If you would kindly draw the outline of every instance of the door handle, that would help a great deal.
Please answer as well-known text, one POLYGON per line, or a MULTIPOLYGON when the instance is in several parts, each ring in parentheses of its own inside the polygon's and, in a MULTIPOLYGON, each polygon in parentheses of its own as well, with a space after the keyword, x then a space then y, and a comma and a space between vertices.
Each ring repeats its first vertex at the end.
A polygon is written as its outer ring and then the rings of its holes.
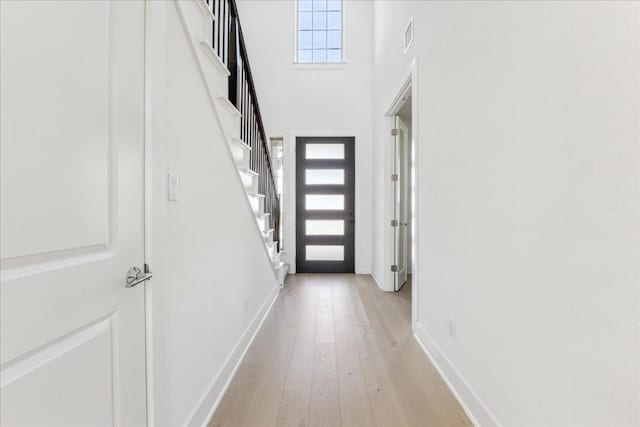
MULTIPOLYGON (((133 266, 128 270, 126 279, 126 283, 125 288, 131 288, 143 282, 152 278, 152 273, 149 271, 142 272, 137 266, 133 266)), ((145 270, 149 270, 146 267, 145 265, 145 270)))

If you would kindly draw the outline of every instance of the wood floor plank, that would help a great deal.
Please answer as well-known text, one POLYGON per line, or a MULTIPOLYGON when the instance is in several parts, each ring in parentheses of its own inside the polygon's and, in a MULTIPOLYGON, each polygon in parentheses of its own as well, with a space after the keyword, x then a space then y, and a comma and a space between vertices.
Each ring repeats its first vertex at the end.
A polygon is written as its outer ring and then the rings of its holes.
POLYGON ((389 426, 407 426, 398 400, 402 396, 397 396, 379 350, 374 341, 377 339, 369 327, 357 326, 356 333, 357 350, 361 365, 368 396, 373 413, 374 425, 382 427, 389 426))
POLYGON ((297 332, 297 327, 279 325, 272 344, 269 351, 263 352, 262 356, 264 361, 262 371, 251 399, 247 399, 246 409, 242 425, 247 427, 256 426, 268 427, 276 425, 279 405, 281 400, 297 332))
POLYGON ((319 296, 318 321, 316 340, 317 343, 335 343, 333 310, 332 305, 332 296, 328 288, 329 293, 323 292, 323 294, 319 296))
POLYGON ((313 367, 311 395, 309 405, 309 426, 320 427, 342 426, 341 420, 336 362, 336 354, 335 343, 323 343, 316 343, 313 367))
POLYGON ((340 286, 339 284, 333 287, 333 298, 337 364, 339 386, 342 426, 367 426, 374 425, 372 412, 357 351, 354 327, 352 319, 357 316, 354 305, 350 303, 348 288, 349 284, 340 286))
POLYGON ((238 369, 231 384, 228 389, 217 410, 208 424, 208 427, 234 427, 242 425, 245 412, 243 409, 247 398, 250 398, 253 389, 248 385, 254 381, 262 366, 252 365, 246 365, 242 364, 238 369))
POLYGON ((300 321, 285 383, 278 409, 277 426, 308 426, 309 406, 311 395, 312 377, 318 321, 318 292, 312 288, 304 293, 306 310, 300 321))

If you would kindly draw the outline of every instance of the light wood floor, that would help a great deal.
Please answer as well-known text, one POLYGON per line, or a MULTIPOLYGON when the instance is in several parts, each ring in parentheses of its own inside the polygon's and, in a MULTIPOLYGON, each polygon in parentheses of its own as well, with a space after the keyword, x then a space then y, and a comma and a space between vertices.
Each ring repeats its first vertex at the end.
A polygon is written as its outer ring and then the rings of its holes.
POLYGON ((235 426, 423 426, 436 427, 472 425, 413 337, 410 326, 411 289, 407 284, 399 294, 381 292, 369 276, 353 275, 321 275, 299 274, 288 277, 286 286, 256 337, 220 405, 209 423, 209 427, 235 426))

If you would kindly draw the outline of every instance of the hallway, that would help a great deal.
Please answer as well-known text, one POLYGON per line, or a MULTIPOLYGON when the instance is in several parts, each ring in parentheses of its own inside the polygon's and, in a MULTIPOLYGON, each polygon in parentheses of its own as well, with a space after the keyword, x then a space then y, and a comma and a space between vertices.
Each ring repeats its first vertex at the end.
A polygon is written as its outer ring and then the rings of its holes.
POLYGON ((381 292, 369 275, 327 275, 297 274, 288 278, 286 285, 248 351, 210 423, 210 427, 233 426, 328 426, 333 425, 356 426, 468 426, 472 425, 413 337, 410 326, 411 290, 407 284, 399 294, 381 292))

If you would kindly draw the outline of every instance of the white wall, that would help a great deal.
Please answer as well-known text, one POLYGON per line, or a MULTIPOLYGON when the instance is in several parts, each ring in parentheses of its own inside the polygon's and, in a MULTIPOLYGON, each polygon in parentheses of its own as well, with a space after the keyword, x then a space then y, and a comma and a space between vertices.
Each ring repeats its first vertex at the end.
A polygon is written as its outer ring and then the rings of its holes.
MULTIPOLYGON (((150 218, 150 261, 155 276, 148 286, 148 316, 151 320, 152 396, 154 424, 159 426, 202 425, 262 316, 279 289, 253 214, 222 133, 195 58, 191 39, 197 42, 198 25, 189 26, 194 34, 187 35, 175 2, 149 2, 147 65, 150 71, 147 91, 150 119, 147 131, 153 173, 150 184, 152 195, 150 218), (167 173, 179 175, 181 196, 178 202, 167 202, 167 173)), ((191 22, 204 22, 195 2, 182 2, 181 6, 191 22)))
MULTIPOLYGON (((639 230, 640 4, 631 2, 453 2, 380 1, 374 3, 374 129, 376 154, 374 168, 386 168, 387 139, 382 118, 415 57, 418 65, 418 132, 419 286, 418 319, 414 329, 480 424, 512 426, 640 426, 639 310, 639 230), (402 51, 402 32, 411 15, 415 18, 416 41, 406 56, 402 51), (456 320, 457 338, 453 341, 447 334, 448 319, 456 320)), ((384 256, 386 220, 377 214, 374 220, 374 273, 382 275, 388 262, 384 256)), ((376 174, 374 212, 384 212, 383 180, 376 174)))
MULTIPOLYGON (((344 5, 344 38, 346 67, 339 69, 302 69, 294 67, 295 51, 295 2, 291 0, 239 0, 238 5, 240 17, 267 136, 284 136, 285 154, 289 160, 293 160, 292 146, 295 142, 295 136, 356 136, 356 242, 355 268, 357 273, 369 273, 371 266, 371 189, 372 127, 371 123, 372 79, 372 2, 346 1, 344 5)), ((285 185, 284 203, 285 249, 292 251, 295 240, 294 227, 294 179, 285 180, 289 185, 285 185)), ((285 177, 295 177, 291 162, 285 165, 285 177)), ((295 254, 289 252, 290 262, 295 254)))

